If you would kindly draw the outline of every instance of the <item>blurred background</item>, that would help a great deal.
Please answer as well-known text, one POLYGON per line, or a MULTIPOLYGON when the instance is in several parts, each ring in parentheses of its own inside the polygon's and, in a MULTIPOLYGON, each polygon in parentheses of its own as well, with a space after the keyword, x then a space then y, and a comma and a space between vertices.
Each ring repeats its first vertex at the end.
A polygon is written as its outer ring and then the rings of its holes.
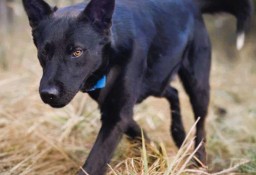
MULTIPOLYGON (((33 44, 30 28, 20 0, 0 0, 0 7, 0 174, 6 175, 61 174, 74 174, 85 159, 93 143, 100 126, 99 115, 96 104, 85 94, 79 94, 71 104, 62 109, 52 109, 42 103, 38 93, 38 88, 41 75, 41 69, 36 56, 36 49, 33 44)), ((225 14, 204 17, 212 40, 213 52, 211 79, 211 101, 207 123, 207 134, 208 172, 215 172, 221 171, 236 166, 232 169, 234 173, 256 174, 256 87, 256 15, 252 21, 251 30, 247 33, 245 45, 241 51, 236 51, 236 22, 233 16, 225 14)), ((170 113, 167 102, 160 99, 150 98, 135 109, 135 118, 148 133, 152 140, 160 144, 164 143, 167 159, 171 161, 177 152, 169 133, 170 113)), ((111 165, 113 170, 108 174, 116 174, 112 172, 130 172, 130 168, 134 172, 140 172, 143 167, 140 161, 135 161, 135 167, 127 165, 130 160, 138 160, 137 155, 127 149, 127 139, 124 139, 116 152, 111 165)), ((177 77, 173 84, 180 92, 181 105, 183 118, 187 132, 194 122, 188 99, 177 77)), ((60 6, 79 2, 76 0, 49 0, 50 4, 60 6)), ((161 174, 160 171, 154 170, 154 174, 161 174)))

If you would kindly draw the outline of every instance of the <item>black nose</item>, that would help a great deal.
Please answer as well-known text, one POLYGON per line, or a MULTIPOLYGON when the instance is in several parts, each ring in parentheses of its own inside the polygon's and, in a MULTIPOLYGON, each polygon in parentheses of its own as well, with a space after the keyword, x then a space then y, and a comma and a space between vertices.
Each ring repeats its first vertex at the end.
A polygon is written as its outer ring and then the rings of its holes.
POLYGON ((55 101, 59 96, 59 90, 55 87, 50 87, 46 88, 40 89, 40 93, 41 97, 43 100, 43 101, 47 103, 55 101))

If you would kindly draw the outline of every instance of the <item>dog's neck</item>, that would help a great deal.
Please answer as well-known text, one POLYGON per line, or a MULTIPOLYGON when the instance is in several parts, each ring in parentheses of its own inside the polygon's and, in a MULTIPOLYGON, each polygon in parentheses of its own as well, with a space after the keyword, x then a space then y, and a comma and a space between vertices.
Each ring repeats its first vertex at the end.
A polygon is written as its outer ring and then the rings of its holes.
POLYGON ((106 84, 107 75, 102 72, 101 73, 95 72, 93 75, 88 78, 84 84, 84 85, 81 89, 82 92, 90 92, 104 88, 106 84))
MULTIPOLYGON (((92 74, 83 84, 84 84, 82 88, 81 89, 82 92, 90 92, 104 88, 106 84, 107 74, 108 74, 111 67, 111 61, 109 56, 110 55, 102 53, 104 54, 101 54, 106 56, 102 58, 103 60, 101 66, 93 73, 92 74)), ((103 52, 108 52, 109 47, 110 49, 110 44, 107 44, 105 47, 103 52)))

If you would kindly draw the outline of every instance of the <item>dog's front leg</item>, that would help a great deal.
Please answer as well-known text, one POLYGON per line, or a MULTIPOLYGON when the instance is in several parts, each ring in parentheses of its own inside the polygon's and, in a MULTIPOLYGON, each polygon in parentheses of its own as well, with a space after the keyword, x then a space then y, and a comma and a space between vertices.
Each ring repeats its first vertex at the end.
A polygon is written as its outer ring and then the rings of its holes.
POLYGON ((112 123, 103 123, 96 141, 83 168, 84 169, 80 171, 79 175, 84 175, 87 173, 91 175, 101 175, 105 173, 107 164, 110 160, 113 153, 116 147, 120 140, 123 133, 122 128, 116 123, 110 124, 112 123), (83 172, 85 171, 86 173, 83 172))
MULTIPOLYGON (((102 175, 106 172, 107 164, 109 163, 114 151, 121 139, 123 133, 127 133, 132 122, 133 112, 133 108, 135 104, 140 91, 145 66, 146 56, 146 52, 144 47, 138 47, 139 46, 136 42, 132 51, 131 55, 133 55, 129 62, 119 69, 123 71, 117 71, 117 77, 111 89, 104 99, 100 106, 102 117, 102 126, 99 133, 95 143, 83 167, 86 172, 91 175, 102 175)), ((82 169, 78 175, 86 175, 82 169)))
POLYGON ((117 104, 111 104, 112 101, 108 101, 106 106, 101 109, 102 117, 102 126, 99 133, 95 143, 83 167, 80 171, 79 175, 84 175, 87 173, 91 175, 101 175, 105 174, 106 169, 116 147, 120 141, 123 134, 126 131, 129 119, 131 119, 132 115, 132 105, 128 105, 128 109, 126 104, 121 108, 117 107, 121 105, 117 104))

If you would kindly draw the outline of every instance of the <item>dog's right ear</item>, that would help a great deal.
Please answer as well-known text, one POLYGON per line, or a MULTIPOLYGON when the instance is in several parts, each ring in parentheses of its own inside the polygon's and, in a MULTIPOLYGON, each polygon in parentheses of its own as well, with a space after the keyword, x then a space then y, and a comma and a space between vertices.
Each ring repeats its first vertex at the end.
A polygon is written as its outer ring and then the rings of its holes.
POLYGON ((24 7, 26 12, 29 19, 30 26, 33 28, 35 28, 41 20, 45 19, 47 17, 51 14, 53 13, 53 11, 49 4, 42 0, 22 0, 23 4, 24 7))
POLYGON ((115 5, 115 0, 91 0, 85 9, 80 15, 79 18, 83 20, 85 19, 89 20, 96 29, 101 32, 108 31, 110 28, 112 24, 112 16, 114 11, 115 5))

